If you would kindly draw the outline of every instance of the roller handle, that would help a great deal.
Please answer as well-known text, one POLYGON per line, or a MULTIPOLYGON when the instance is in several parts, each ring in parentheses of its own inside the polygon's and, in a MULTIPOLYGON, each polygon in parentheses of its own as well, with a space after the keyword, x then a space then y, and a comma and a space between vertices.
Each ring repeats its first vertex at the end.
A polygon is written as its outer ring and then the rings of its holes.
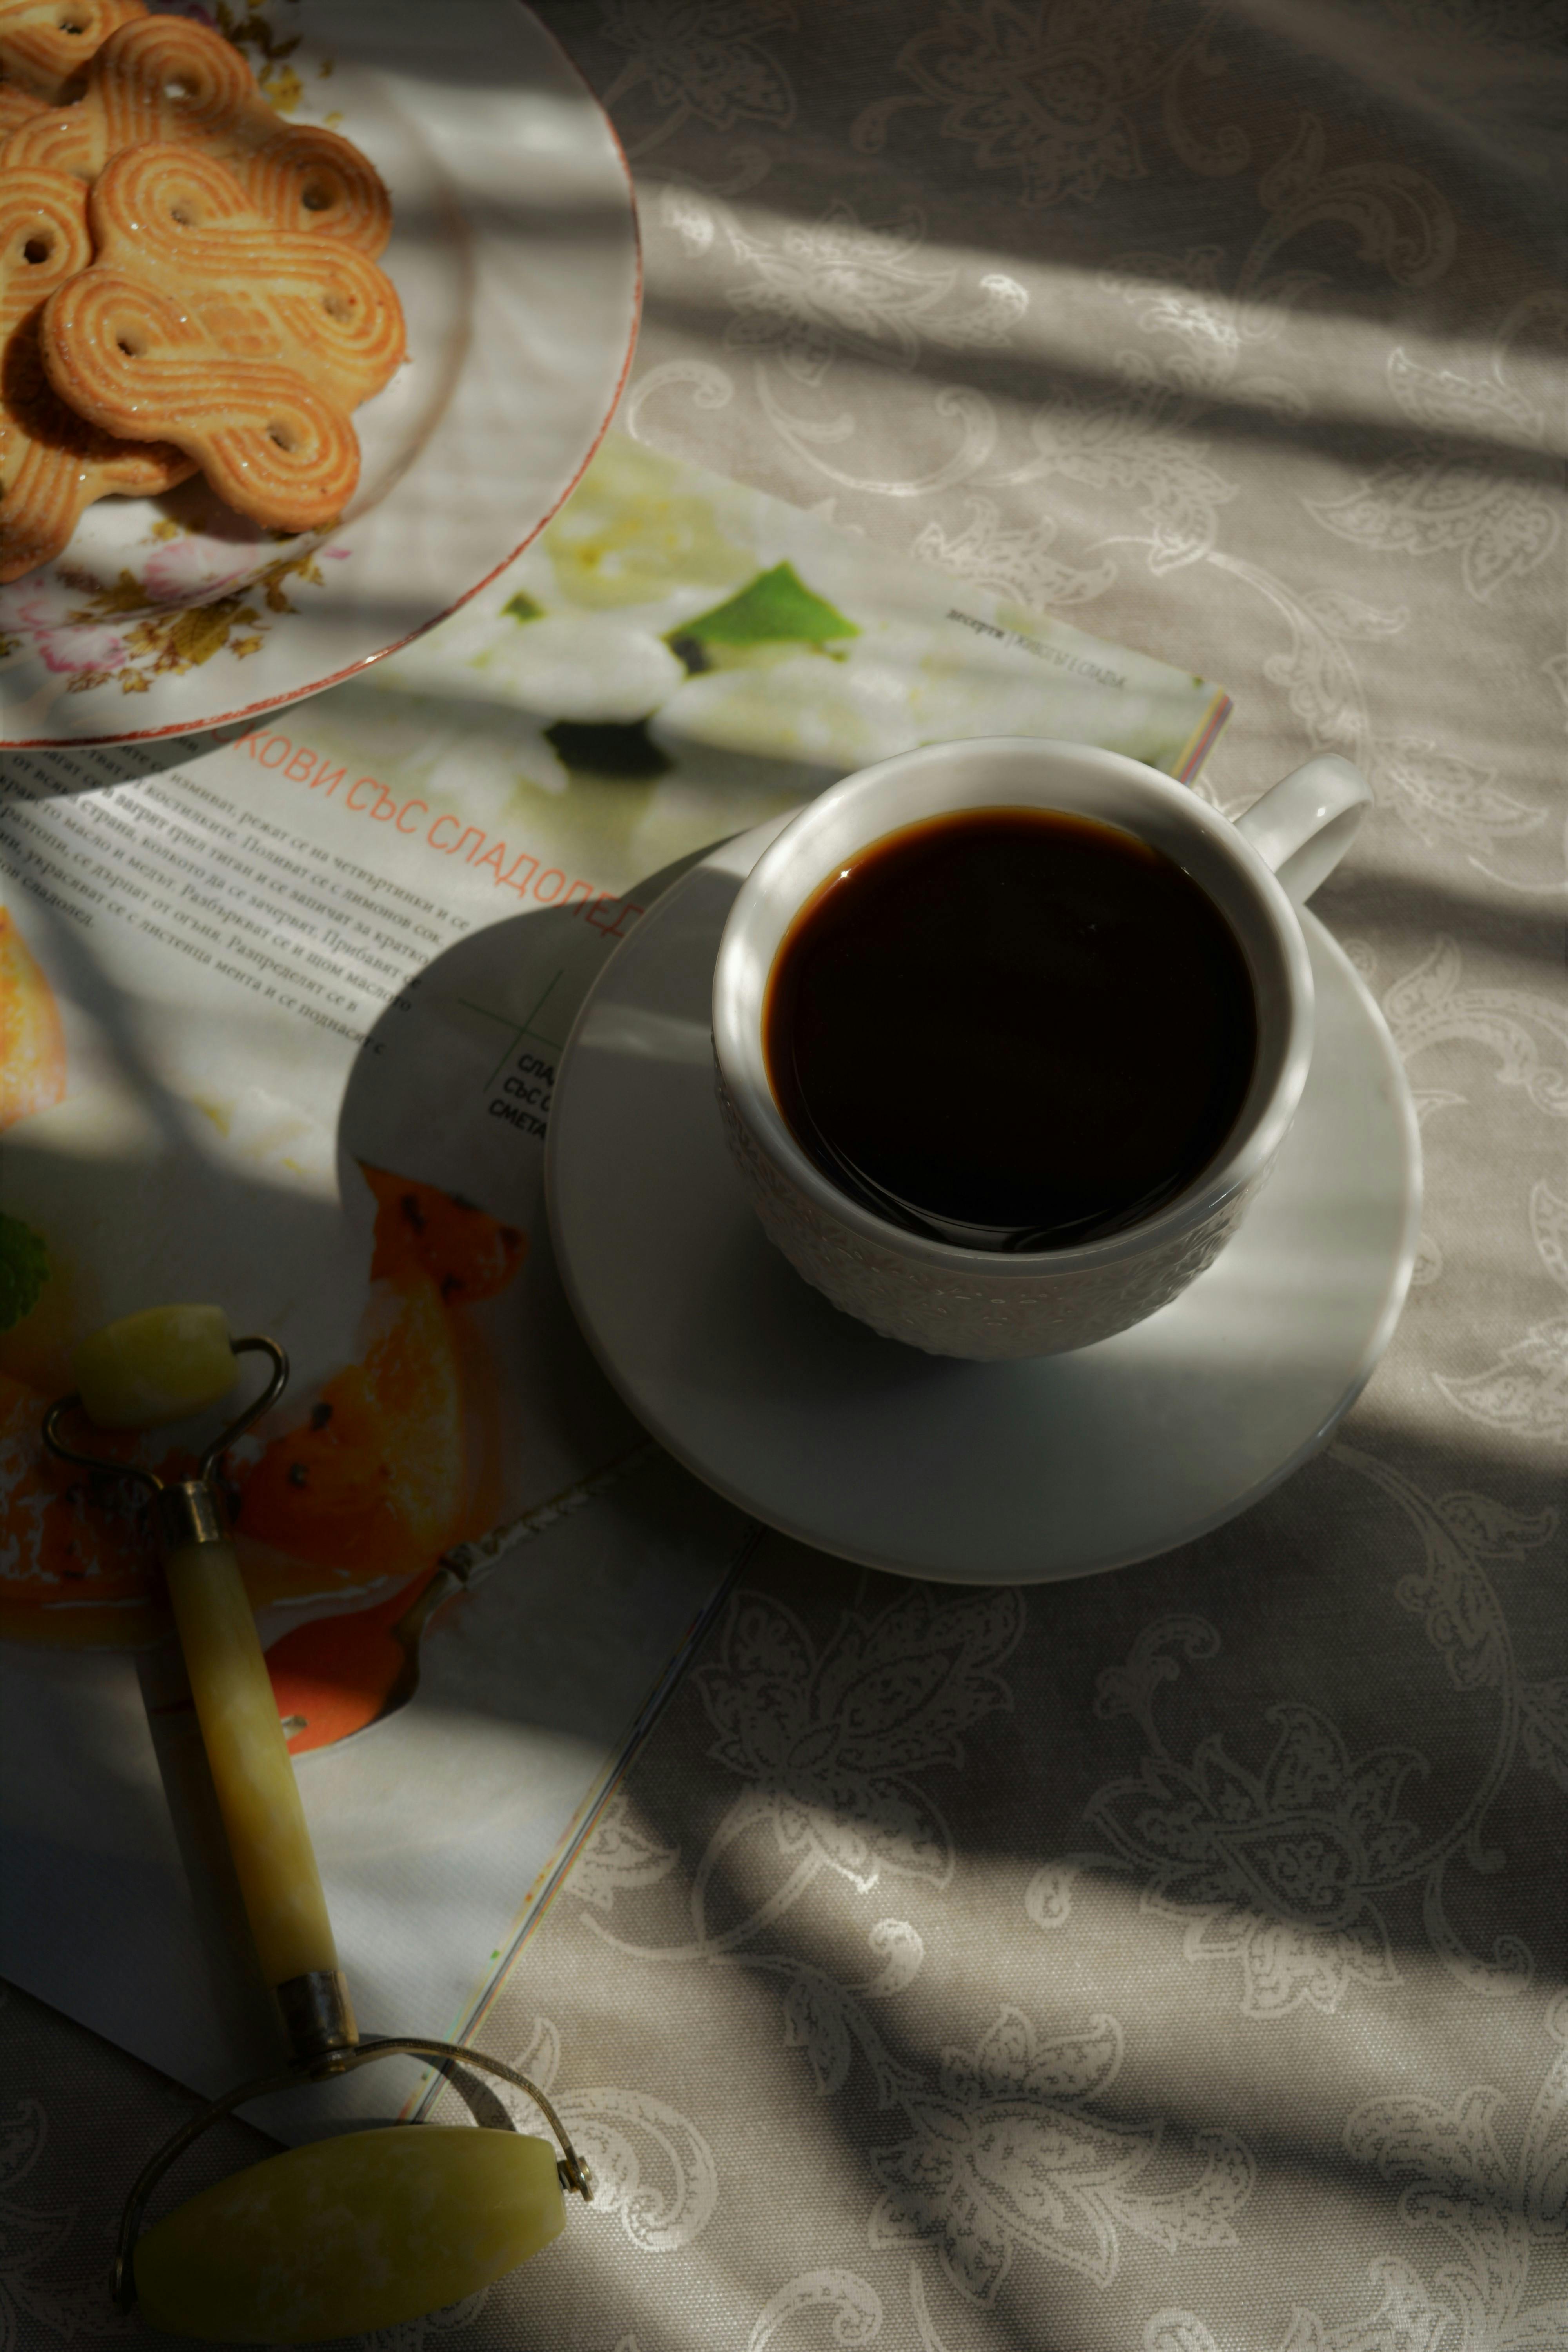
POLYGON ((289 1377, 287 1352, 264 1334, 232 1340, 222 1311, 206 1306, 146 1309, 107 1327, 77 1349, 78 1391, 53 1404, 44 1417, 43 1438, 52 1454, 76 1466, 132 1477, 151 1490, 166 1583, 219 1808, 258 1959, 275 1991, 297 2064, 330 2073, 359 2040, 292 1767, 249 1602, 224 1524, 215 1479, 226 1450, 277 1402, 289 1377), (267 1385, 208 1443, 195 1477, 171 1482, 143 1465, 84 1452, 68 1433, 78 1412, 102 1427, 146 1429, 179 1418, 228 1392, 234 1382, 234 1359, 260 1352, 272 1365, 267 1385))
POLYGON ((173 1543, 165 1557, 166 1584, 219 1806, 257 1951, 269 1985, 285 1989, 300 1979, 337 1973, 337 1954, 314 1851, 251 1607, 232 1543, 216 1536, 173 1543))

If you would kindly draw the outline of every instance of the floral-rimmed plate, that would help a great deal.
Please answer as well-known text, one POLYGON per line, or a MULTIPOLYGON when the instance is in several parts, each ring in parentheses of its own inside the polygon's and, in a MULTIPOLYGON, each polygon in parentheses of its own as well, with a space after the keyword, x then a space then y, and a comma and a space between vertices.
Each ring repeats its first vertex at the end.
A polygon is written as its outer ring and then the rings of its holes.
POLYGON ((429 627, 506 565, 561 505, 604 435, 630 364, 640 302, 639 250, 630 176, 609 121, 546 28, 515 0, 249 0, 176 12, 216 21, 247 52, 279 112, 343 131, 372 157, 394 196, 395 231, 384 259, 406 312, 410 361, 357 418, 363 460, 361 486, 339 528, 326 535, 279 539, 229 512, 198 478, 161 499, 100 500, 58 562, 0 589, 0 747, 118 741, 194 731, 255 716, 336 682, 429 627))

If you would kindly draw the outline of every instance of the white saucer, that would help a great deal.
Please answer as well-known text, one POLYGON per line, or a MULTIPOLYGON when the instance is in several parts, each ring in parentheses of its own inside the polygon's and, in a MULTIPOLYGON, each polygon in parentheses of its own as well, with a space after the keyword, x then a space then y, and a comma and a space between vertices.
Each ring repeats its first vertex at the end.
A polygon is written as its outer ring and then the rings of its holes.
POLYGON ((554 1248, 576 1317, 610 1379, 646 1426, 696 1475, 759 1518, 831 1554, 916 1576, 970 1582, 1033 1582, 1108 1570, 1165 1551, 1219 1526, 1259 1498, 1321 1446, 1363 1385, 1393 1333, 1411 1274, 1420 1212, 1420 1156, 1414 1105, 1383 1019, 1339 946, 1310 915, 1304 919, 1317 990, 1316 1054, 1302 1106, 1275 1171, 1234 1243, 1179 1300, 1130 1331, 1078 1354, 987 1365, 937 1359, 884 1339, 827 1305, 767 1244, 730 1164, 714 1099, 709 995, 719 936, 740 883, 779 826, 770 824, 728 844, 668 889, 606 966, 571 1034, 550 1121, 546 1178, 554 1248))

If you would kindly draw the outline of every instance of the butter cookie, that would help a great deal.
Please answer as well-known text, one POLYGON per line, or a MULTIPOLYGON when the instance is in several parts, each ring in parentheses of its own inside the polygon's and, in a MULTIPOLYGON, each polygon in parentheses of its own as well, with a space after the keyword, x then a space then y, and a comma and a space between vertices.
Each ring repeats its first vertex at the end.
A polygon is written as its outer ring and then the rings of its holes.
POLYGON ((85 508, 107 493, 150 495, 167 489, 195 471, 194 462, 176 447, 142 446, 87 424, 60 400, 47 378, 39 349, 38 329, 46 299, 91 262, 86 189, 67 175, 21 170, 0 177, 0 583, 14 580, 57 555, 69 540, 85 508))
POLYGON ((40 339, 49 379, 68 405, 102 430, 130 438, 168 440, 195 458, 221 499, 264 525, 295 532, 335 522, 359 479, 359 447, 349 412, 384 385, 405 355, 404 323, 395 289, 372 260, 340 239, 283 230, 253 205, 234 173, 193 148, 148 142, 121 151, 104 165, 87 200, 96 258, 49 297, 40 339))
POLYGON ((88 61, 80 98, 26 119, 0 144, 0 172, 17 164, 66 172, 90 184, 121 150, 151 141, 184 146, 227 167, 256 209, 279 228, 309 233, 374 257, 384 249, 391 231, 391 200, 373 165, 351 142, 326 129, 286 124, 268 103, 244 58, 216 32, 183 17, 144 16, 109 34, 88 61))
POLYGON ((105 39, 122 26, 147 16, 143 0, 0 0, 0 95, 26 94, 43 106, 57 106, 75 94, 72 85, 105 39))

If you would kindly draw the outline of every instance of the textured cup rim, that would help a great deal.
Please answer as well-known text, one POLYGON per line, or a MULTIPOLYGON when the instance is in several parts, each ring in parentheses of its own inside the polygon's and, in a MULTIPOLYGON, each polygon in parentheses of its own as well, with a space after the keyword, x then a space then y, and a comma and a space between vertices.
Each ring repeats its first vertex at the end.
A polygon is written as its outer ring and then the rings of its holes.
MULTIPOLYGON (((1269 1167, 1298 1108, 1311 1055, 1313 991, 1310 960, 1297 914, 1277 877, 1236 825, 1175 780, 1121 753, 1059 739, 987 737, 924 745, 854 772, 800 809, 765 848, 738 891, 721 934, 714 969, 711 1024, 715 1058, 738 1116, 763 1152, 826 1214, 866 1240, 911 1263, 955 1273, 985 1271, 992 1279, 1099 1268, 1162 1245, 1219 1210, 1269 1167), (996 1252, 939 1241, 879 1217, 826 1179, 795 1139, 766 1081, 760 1035, 754 1042, 755 1076, 751 1069, 732 974, 780 873, 805 837, 828 830, 849 803, 897 777, 967 753, 978 760, 1001 757, 1036 767, 1054 760, 1099 770, 1148 792, 1182 823, 1217 847, 1266 916, 1289 983, 1279 1067, 1273 1086, 1220 1155, 1154 1215, 1097 1241, 1033 1252, 996 1252)), ((1001 793, 985 803, 956 800, 950 814, 979 806, 1062 805, 1048 800, 1009 799, 1001 793)), ((855 837, 857 850, 903 828, 877 822, 855 837)), ((816 883, 795 894, 787 923, 816 883)), ((925 822, 939 810, 908 821, 925 822)))

